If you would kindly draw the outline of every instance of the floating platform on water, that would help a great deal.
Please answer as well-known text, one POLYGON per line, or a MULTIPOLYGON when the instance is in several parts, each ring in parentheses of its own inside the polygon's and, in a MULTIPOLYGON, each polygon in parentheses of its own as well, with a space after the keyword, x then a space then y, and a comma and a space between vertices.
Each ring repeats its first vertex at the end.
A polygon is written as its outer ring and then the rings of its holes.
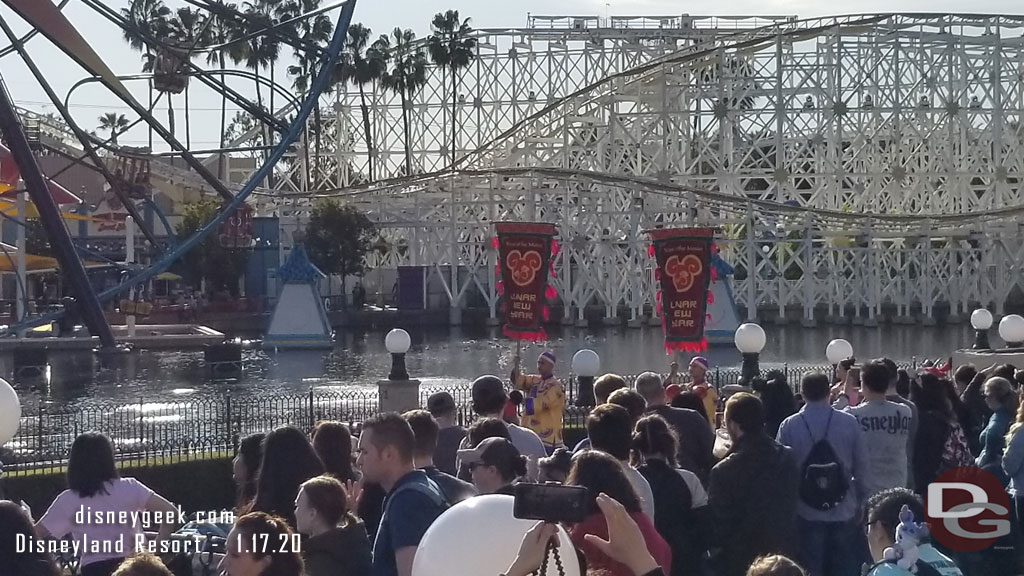
MULTIPOLYGON (((165 325, 137 325, 134 337, 129 336, 127 326, 111 326, 118 344, 129 344, 136 349, 199 349, 211 344, 219 344, 225 341, 225 334, 203 325, 169 324, 165 325)), ((47 337, 45 331, 34 331, 32 336, 21 338, 0 338, 0 353, 23 350, 46 349, 50 351, 69 350, 88 350, 100 347, 99 339, 95 337, 47 337)))

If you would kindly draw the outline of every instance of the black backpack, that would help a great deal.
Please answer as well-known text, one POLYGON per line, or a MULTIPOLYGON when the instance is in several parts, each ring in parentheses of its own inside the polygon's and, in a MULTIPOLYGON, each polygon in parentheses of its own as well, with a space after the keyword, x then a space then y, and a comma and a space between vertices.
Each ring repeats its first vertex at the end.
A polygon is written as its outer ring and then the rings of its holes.
POLYGON ((801 500, 812 508, 823 511, 832 509, 841 503, 845 498, 849 489, 849 479, 833 448, 827 439, 828 431, 834 410, 830 412, 824 436, 816 441, 803 415, 800 417, 814 443, 803 464, 799 492, 801 500))

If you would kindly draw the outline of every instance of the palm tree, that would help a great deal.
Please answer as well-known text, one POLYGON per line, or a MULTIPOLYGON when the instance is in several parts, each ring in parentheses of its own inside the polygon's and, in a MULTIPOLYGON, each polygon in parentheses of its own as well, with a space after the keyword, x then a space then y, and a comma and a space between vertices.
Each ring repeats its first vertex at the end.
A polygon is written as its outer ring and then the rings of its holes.
POLYGON ((110 132, 109 140, 112 145, 118 146, 118 136, 128 127, 130 123, 125 115, 108 112, 99 117, 99 123, 98 130, 105 130, 110 132))
POLYGON ((447 69, 451 79, 451 104, 452 108, 451 125, 451 160, 453 168, 456 160, 457 118, 457 88, 459 71, 468 67, 475 56, 477 40, 471 37, 470 18, 461 21, 458 10, 448 10, 446 13, 436 13, 431 24, 432 34, 428 39, 428 48, 431 59, 437 66, 447 69))
MULTIPOLYGON (((236 18, 231 15, 237 10, 236 5, 220 0, 209 0, 209 12, 216 17, 208 29, 209 41, 215 45, 227 44, 233 36, 234 32, 240 25, 236 18)), ((237 45, 229 45, 218 49, 208 52, 206 61, 208 65, 218 65, 221 71, 221 84, 226 84, 226 60, 229 56, 236 65, 241 61, 241 51, 237 45)), ((219 147, 222 151, 226 147, 225 136, 227 123, 226 112, 227 93, 222 93, 221 119, 219 147)), ((218 159, 218 178, 224 179, 224 156, 221 152, 218 159)))
POLYGON ((400 95, 402 103, 402 115, 404 131, 405 165, 405 176, 412 175, 412 163, 410 126, 408 116, 408 110, 415 95, 426 83, 426 71, 427 59, 425 54, 419 46, 415 44, 415 33, 410 29, 402 30, 396 26, 391 37, 381 36, 378 42, 380 48, 385 49, 392 55, 391 61, 392 67, 384 73, 381 80, 384 88, 400 95))
MULTIPOLYGON (((272 15, 275 8, 280 4, 280 0, 247 0, 243 5, 246 17, 245 25, 235 30, 236 38, 253 35, 244 42, 240 60, 244 66, 254 72, 257 98, 257 105, 260 110, 268 110, 263 104, 260 73, 265 68, 269 68, 271 83, 274 78, 274 67, 280 55, 280 41, 277 35, 268 33, 258 33, 274 26, 275 21, 272 15)), ((260 122, 264 158, 266 158, 266 148, 269 144, 269 136, 266 123, 260 122)), ((273 176, 268 174, 267 185, 273 187, 273 176)), ((271 114, 273 114, 273 90, 271 90, 271 114)))
MULTIPOLYGON (((155 64, 155 57, 147 38, 165 38, 168 32, 168 24, 173 12, 164 4, 163 0, 132 0, 129 7, 121 9, 121 15, 129 24, 123 28, 123 37, 129 43, 130 47, 142 53, 143 62, 142 71, 147 73, 153 71, 155 64)), ((174 121, 172 103, 168 94, 169 131, 174 134, 174 121)), ((153 81, 149 80, 150 100, 152 102, 153 81)), ((150 128, 150 142, 152 146, 152 128, 150 128)))
MULTIPOLYGON (((197 46, 201 46, 210 42, 210 27, 214 17, 211 13, 205 17, 199 10, 194 10, 188 7, 179 7, 174 17, 168 19, 168 38, 171 44, 185 52, 185 58, 191 59, 192 52, 197 46)), ((186 147, 190 149, 190 120, 188 83, 184 89, 186 129, 186 147)))
MULTIPOLYGON (((302 18, 290 26, 301 43, 295 46, 293 51, 297 64, 288 66, 287 71, 293 79, 293 88, 303 96, 309 89, 311 81, 324 59, 313 50, 301 48, 305 46, 324 46, 329 42, 333 26, 329 17, 323 13, 311 18, 302 18)), ((286 21, 319 8, 322 0, 288 0, 279 8, 278 16, 281 21, 286 21)), ((314 110, 315 157, 320 158, 322 124, 321 120, 319 101, 314 110)), ((308 157, 308 148, 306 148, 306 165, 309 166, 308 157)), ((325 90, 328 94, 331 90, 325 90)))
POLYGON ((371 29, 359 23, 349 25, 345 49, 336 67, 336 81, 343 83, 351 83, 357 86, 359 90, 364 133, 368 154, 368 171, 370 183, 375 181, 375 164, 376 153, 373 142, 369 111, 366 101, 365 86, 380 80, 387 69, 388 54, 387 43, 379 40, 369 47, 369 39, 372 33, 371 29))

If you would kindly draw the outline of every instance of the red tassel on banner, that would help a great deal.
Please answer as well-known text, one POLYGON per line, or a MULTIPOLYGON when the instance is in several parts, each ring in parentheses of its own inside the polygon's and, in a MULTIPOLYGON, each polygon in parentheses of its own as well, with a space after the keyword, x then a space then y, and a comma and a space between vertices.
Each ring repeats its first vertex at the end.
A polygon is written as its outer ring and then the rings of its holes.
POLYGON ((549 264, 549 280, 555 276, 555 266, 553 261, 552 260, 549 264))
POLYGON ((545 297, 548 299, 554 299, 558 296, 557 291, 554 287, 549 284, 546 288, 545 293, 545 297))
POLYGON ((702 337, 699 342, 675 342, 665 341, 665 347, 666 353, 670 355, 677 351, 694 354, 702 352, 707 349, 707 339, 702 337))
POLYGON ((546 322, 550 320, 550 310, 548 306, 544 306, 542 309, 542 319, 546 322))
POLYGON ((493 237, 491 243, 491 247, 495 249, 498 249, 500 245, 499 240, 497 237, 493 237))
POLYGON ((523 332, 514 330, 506 326, 503 330, 503 334, 507 337, 514 340, 521 340, 531 342, 538 342, 547 340, 546 332, 542 328, 535 332, 523 332))
POLYGON ((714 304, 714 296, 713 292, 709 290, 707 293, 707 301, 708 305, 710 305, 714 304))
POLYGON ((715 267, 711 266, 709 270, 710 274, 711 281, 713 282, 717 281, 717 271, 715 267))
POLYGON ((551 244, 551 257, 553 258, 558 254, 560 250, 560 246, 556 239, 552 239, 551 244))
POLYGON ((662 269, 659 268, 655 269, 655 281, 660 283, 661 281, 662 275, 661 270, 662 269))
POLYGON ((649 258, 654 258, 655 256, 655 249, 653 244, 652 244, 648 246, 647 254, 648 253, 649 258))
POLYGON ((504 284, 501 280, 496 283, 496 291, 497 295, 502 296, 504 293, 504 284))

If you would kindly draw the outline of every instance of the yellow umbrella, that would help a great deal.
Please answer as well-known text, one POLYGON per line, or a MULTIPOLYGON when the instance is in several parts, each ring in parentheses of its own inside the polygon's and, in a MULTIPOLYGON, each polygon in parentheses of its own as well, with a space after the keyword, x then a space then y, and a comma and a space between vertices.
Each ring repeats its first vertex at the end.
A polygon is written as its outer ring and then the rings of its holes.
POLYGON ((175 281, 183 279, 181 276, 170 272, 164 272, 157 275, 155 279, 160 280, 175 281))
MULTIPOLYGON (((18 217, 19 215, 17 210, 16 203, 5 199, 0 199, 0 212, 7 216, 14 217, 18 217)), ((98 221, 97 219, 87 216, 73 213, 61 212, 62 218, 66 220, 89 221, 98 221)), ((38 210, 32 202, 26 202, 26 218, 39 218, 38 210)))

